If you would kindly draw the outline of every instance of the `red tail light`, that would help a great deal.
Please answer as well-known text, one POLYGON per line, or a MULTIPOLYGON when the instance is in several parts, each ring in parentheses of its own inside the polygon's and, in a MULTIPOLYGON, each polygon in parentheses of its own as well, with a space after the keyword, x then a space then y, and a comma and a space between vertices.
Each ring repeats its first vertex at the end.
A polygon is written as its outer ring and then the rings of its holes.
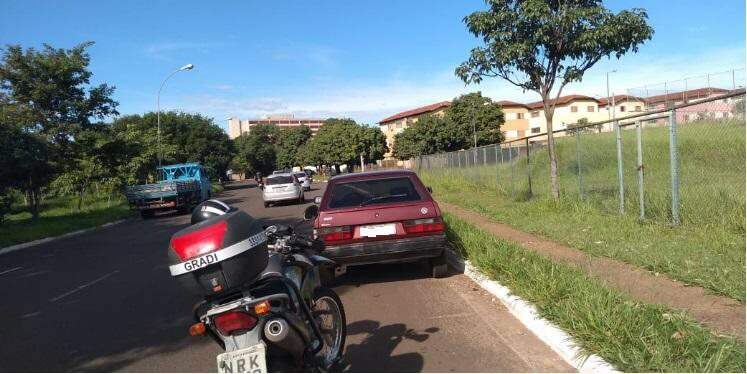
POLYGON ((224 220, 220 222, 172 239, 171 246, 179 257, 183 260, 187 260, 204 254, 209 253, 221 248, 224 236, 227 229, 227 224, 224 220))
POLYGON ((214 318, 214 322, 217 329, 222 335, 226 336, 237 330, 250 330, 256 326, 257 318, 247 313, 239 311, 231 311, 219 315, 214 318))
POLYGON ((317 230, 317 235, 325 242, 332 242, 336 241, 349 240, 353 238, 353 234, 352 230, 350 226, 340 226, 338 227, 333 227, 321 228, 317 230))
POLYGON ((433 232, 443 232, 445 227, 443 221, 439 216, 435 218, 423 219, 412 220, 404 222, 404 228, 407 234, 411 234, 433 232))

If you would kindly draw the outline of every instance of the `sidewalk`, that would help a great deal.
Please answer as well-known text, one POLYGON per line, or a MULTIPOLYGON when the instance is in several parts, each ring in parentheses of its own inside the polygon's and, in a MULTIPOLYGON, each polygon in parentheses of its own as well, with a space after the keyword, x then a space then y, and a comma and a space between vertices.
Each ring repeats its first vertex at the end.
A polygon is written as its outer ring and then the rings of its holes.
POLYGON ((513 228, 466 209, 454 205, 439 201, 439 205, 445 210, 461 218, 494 235, 516 243, 527 249, 532 250, 553 260, 581 268, 590 274, 644 302, 652 304, 660 304, 684 312, 691 318, 721 333, 731 334, 745 340, 745 306, 730 298, 709 294, 705 289, 695 286, 689 286, 660 274, 654 274, 635 266, 605 257, 594 257, 580 250, 565 246, 513 228))

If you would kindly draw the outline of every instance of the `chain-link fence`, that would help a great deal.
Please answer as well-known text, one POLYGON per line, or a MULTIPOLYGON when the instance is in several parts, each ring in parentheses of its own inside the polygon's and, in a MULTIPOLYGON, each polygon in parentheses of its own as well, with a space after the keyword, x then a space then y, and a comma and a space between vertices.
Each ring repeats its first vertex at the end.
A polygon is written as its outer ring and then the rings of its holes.
MULTIPOLYGON (((563 198, 577 199, 609 212, 634 215, 643 220, 653 220, 677 225, 681 223, 727 226, 744 231, 745 204, 745 92, 743 88, 701 98, 665 101, 664 106, 605 121, 573 125, 554 131, 560 190, 563 198)), ((412 161, 413 169, 441 177, 455 178, 489 189, 516 200, 551 197, 547 134, 543 133, 502 143, 442 154, 423 156, 412 161)))

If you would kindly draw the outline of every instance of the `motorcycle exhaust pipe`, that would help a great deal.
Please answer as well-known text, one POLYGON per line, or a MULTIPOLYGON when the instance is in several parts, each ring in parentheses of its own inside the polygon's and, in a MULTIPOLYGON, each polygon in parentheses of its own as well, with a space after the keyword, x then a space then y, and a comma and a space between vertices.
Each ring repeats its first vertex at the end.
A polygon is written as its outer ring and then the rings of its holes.
POLYGON ((264 335, 272 344, 288 352, 293 356, 295 360, 302 360, 305 346, 300 336, 288 323, 285 319, 279 318, 274 318, 267 322, 264 327, 264 335))

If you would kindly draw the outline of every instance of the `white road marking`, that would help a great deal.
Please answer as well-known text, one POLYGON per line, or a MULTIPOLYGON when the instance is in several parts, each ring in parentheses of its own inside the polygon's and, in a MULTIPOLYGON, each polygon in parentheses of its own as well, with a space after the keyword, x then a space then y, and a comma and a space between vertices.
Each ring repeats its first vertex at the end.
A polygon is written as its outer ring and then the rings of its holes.
POLYGON ((23 269, 22 267, 18 267, 14 268, 0 272, 0 275, 2 275, 15 271, 23 269))
POLYGON ((63 298, 71 295, 79 291, 97 283, 119 272, 119 270, 116 270, 92 281, 82 285, 74 289, 49 300, 51 302, 55 302, 63 298))

